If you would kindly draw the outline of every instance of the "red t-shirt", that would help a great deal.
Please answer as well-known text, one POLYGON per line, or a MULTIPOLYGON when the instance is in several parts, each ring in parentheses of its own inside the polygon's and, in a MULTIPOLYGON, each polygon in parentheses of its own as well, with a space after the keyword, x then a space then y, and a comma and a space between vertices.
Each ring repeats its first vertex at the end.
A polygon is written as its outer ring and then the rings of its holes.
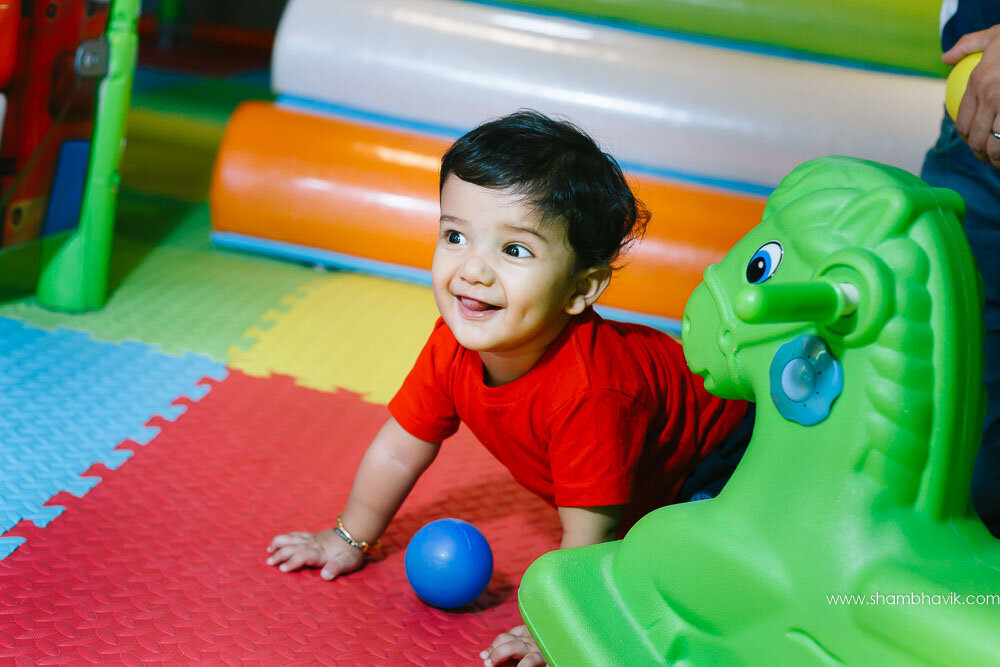
POLYGON ((690 470, 735 428, 747 410, 746 402, 724 400, 705 392, 702 380, 689 371, 680 345, 662 332, 642 325, 605 320, 589 309, 573 319, 526 375, 496 387, 485 385, 479 355, 462 347, 441 318, 401 388, 389 404, 391 414, 408 433, 424 441, 439 442, 455 433, 461 420, 497 459, 509 469, 517 481, 553 506, 596 506, 626 504, 622 524, 628 526, 650 510, 671 503, 690 470))

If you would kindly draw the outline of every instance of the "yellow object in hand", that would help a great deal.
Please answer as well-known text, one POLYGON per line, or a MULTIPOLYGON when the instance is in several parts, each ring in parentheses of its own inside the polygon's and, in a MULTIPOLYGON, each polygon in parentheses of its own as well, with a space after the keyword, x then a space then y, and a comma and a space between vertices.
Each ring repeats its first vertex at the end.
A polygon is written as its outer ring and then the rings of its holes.
POLYGON ((946 110, 954 121, 957 117, 960 103, 965 93, 971 72, 979 63, 983 56, 983 52, 975 52, 964 57, 957 63, 948 76, 946 84, 945 101, 946 110))

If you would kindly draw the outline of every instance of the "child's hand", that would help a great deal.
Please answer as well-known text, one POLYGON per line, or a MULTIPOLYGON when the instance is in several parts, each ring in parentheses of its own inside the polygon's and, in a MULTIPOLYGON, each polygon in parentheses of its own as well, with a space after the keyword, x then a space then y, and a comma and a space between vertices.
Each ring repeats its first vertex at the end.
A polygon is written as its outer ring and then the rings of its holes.
POLYGON ((539 667, 547 664, 536 644, 525 625, 521 625, 497 636, 493 641, 490 647, 480 653, 485 667, 492 667, 508 660, 519 660, 516 667, 539 667))
POLYGON ((267 548, 270 557, 266 560, 268 565, 279 566, 280 571, 291 572, 304 566, 315 567, 322 567, 321 575, 324 579, 331 580, 340 575, 355 571, 361 568, 364 562, 364 556, 360 549, 350 546, 331 529, 313 534, 299 531, 276 536, 267 548))

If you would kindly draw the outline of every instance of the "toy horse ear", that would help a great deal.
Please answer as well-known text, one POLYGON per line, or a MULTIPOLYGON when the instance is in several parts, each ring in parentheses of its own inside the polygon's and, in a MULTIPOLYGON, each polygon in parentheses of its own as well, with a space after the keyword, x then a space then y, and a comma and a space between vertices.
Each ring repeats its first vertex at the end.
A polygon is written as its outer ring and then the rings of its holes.
POLYGON ((873 247, 883 240, 904 233, 915 218, 927 209, 938 208, 942 205, 930 188, 908 188, 888 187, 876 190, 856 199, 840 212, 839 217, 834 226, 837 230, 845 232, 858 245, 864 247, 873 247))
POLYGON ((934 195, 942 209, 952 213, 956 216, 958 223, 964 221, 966 214, 966 205, 963 198, 956 192, 950 189, 944 188, 932 188, 934 195))

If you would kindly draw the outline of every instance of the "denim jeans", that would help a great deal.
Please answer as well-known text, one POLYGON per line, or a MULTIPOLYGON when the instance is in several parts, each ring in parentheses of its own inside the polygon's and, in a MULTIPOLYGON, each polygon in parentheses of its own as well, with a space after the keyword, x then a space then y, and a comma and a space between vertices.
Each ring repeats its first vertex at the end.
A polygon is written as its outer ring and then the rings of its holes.
POLYGON ((982 445, 977 456, 972 483, 973 506, 994 535, 1000 537, 1000 169, 978 160, 958 134, 951 119, 945 115, 937 144, 926 154, 921 177, 931 185, 956 190, 965 200, 967 211, 964 228, 983 279, 985 290, 985 306, 983 314, 986 327, 985 356, 988 405, 984 426, 982 445))

